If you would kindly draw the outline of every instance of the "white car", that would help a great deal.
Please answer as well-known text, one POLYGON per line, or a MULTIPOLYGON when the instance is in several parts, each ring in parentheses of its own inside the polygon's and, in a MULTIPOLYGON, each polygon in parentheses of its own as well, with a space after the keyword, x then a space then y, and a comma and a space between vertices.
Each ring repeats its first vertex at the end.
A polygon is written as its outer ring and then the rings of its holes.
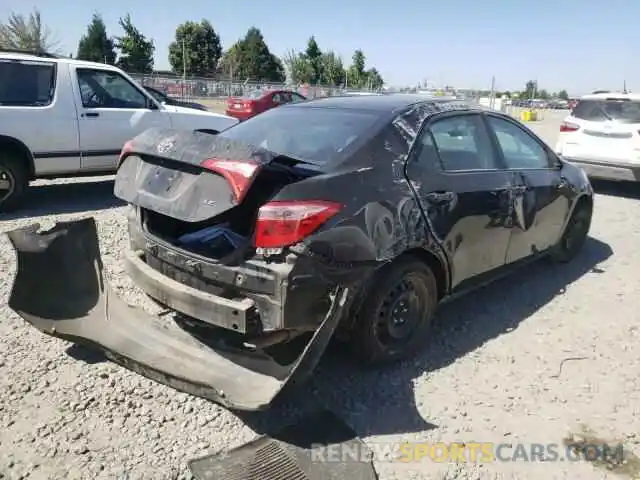
POLYGON ((224 115, 161 103, 123 71, 113 66, 52 56, 37 56, 0 50, 0 212, 17 206, 30 181, 37 178, 107 174, 115 172, 120 151, 126 142, 151 127, 169 128, 217 133, 238 123, 237 119, 224 115))
POLYGON ((624 93, 607 92, 583 96, 561 125, 559 137, 555 151, 565 159, 580 166, 590 177, 604 179, 622 181, 640 181, 640 95, 624 93))

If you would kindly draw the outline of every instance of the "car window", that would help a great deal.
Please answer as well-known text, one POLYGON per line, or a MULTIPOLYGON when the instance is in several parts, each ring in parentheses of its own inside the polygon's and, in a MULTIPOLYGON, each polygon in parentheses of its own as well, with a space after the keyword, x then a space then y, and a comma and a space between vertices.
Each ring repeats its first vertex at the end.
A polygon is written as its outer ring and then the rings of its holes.
POLYGON ((274 104, 278 104, 283 103, 283 100, 280 93, 276 93, 272 95, 272 100, 274 104))
POLYGON ((327 163, 344 159, 346 149, 364 136, 373 136, 372 128, 379 118, 378 113, 335 109, 283 107, 271 109, 244 122, 238 124, 220 133, 219 136, 235 140, 276 153, 319 164, 327 163))
POLYGON ((55 67, 54 63, 36 62, 24 62, 0 60, 0 105, 11 106, 24 106, 29 107, 48 106, 53 100, 55 85, 55 67))
POLYGON ((423 148, 421 153, 428 162, 428 155, 433 155, 434 147, 443 170, 450 171, 489 170, 500 168, 488 133, 480 115, 457 115, 435 121, 428 129, 424 131, 420 138, 423 148))
POLYGON ((513 169, 530 168, 528 169, 546 168, 550 167, 549 157, 545 150, 534 138, 512 122, 497 117, 489 116, 488 119, 489 124, 496 136, 504 157, 507 167, 513 169))
POLYGON ((292 92, 291 95, 291 99, 292 103, 302 102, 306 100, 304 97, 294 92, 292 92))
POLYGON ((125 78, 116 72, 88 69, 77 69, 77 75, 83 106, 86 108, 127 108, 142 109, 147 108, 147 98, 125 78))
POLYGON ((626 98, 615 98, 611 98, 590 100, 581 100, 576 106, 572 112, 572 116, 579 119, 591 121, 602 121, 613 120, 623 123, 640 123, 640 101, 630 100, 626 98))

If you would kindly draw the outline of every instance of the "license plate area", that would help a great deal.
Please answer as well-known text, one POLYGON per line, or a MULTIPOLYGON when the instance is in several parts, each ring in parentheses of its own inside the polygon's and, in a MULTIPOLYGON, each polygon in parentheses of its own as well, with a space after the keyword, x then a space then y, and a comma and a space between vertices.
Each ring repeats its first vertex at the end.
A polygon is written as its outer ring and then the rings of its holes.
POLYGON ((162 274, 182 284, 218 296, 224 296, 225 288, 220 286, 217 286, 194 274, 194 273, 183 270, 153 255, 147 254, 146 257, 146 263, 152 268, 162 274))

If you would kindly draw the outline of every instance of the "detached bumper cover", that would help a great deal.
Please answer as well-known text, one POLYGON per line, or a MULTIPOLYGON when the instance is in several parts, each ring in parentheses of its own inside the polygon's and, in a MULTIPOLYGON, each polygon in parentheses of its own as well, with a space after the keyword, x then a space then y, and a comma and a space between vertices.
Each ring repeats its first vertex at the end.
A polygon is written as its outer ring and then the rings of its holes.
MULTIPOLYGON (((262 368, 250 369, 231 360, 232 356, 202 343, 168 319, 158 318, 127 304, 116 296, 105 281, 94 218, 58 224, 49 231, 39 232, 39 224, 12 231, 7 234, 17 254, 17 271, 8 305, 27 322, 46 334, 102 350, 108 358, 137 373, 178 390, 214 401, 230 408, 241 410, 259 410, 267 408, 287 383, 300 380, 311 372, 318 362, 336 327, 346 302, 347 290, 339 289, 323 322, 297 359, 276 375, 265 374, 262 368)), ((260 362, 254 359, 253 366, 260 362)))

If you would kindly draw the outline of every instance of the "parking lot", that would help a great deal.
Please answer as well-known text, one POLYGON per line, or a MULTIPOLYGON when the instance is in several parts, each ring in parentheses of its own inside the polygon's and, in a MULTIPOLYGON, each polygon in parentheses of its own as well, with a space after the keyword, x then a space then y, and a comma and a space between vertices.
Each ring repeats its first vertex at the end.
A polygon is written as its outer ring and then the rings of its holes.
MULTIPOLYGON (((507 278, 441 308, 437 328, 418 359, 387 370, 361 372, 335 351, 327 355, 312 383, 283 406, 267 413, 238 416, 216 405, 157 384, 62 341, 39 334, 5 306, 15 269, 15 257, 6 237, 0 238, 0 478, 188 478, 186 460, 203 454, 233 447, 321 405, 335 411, 370 445, 397 445, 401 442, 483 442, 561 445, 568 436, 590 433, 608 444, 622 441, 629 452, 639 449, 640 433, 640 302, 634 294, 640 290, 640 190, 635 186, 596 185, 598 190, 590 239, 578 259, 565 266, 535 265, 519 276, 507 278)), ((93 215, 98 221, 102 254, 109 280, 119 296, 152 312, 156 308, 125 276, 120 258, 127 241, 123 206, 112 195, 112 176, 87 180, 38 181, 28 196, 26 209, 1 219, 2 232, 39 221, 45 228, 58 221, 93 215)), ((604 464, 580 461, 528 462, 522 458, 494 463, 439 463, 429 458, 419 462, 400 463, 378 457, 375 465, 382 479, 577 478, 588 480, 640 474, 634 461, 610 472, 604 464)), ((551 111, 529 126, 553 146, 564 111, 551 111)))

